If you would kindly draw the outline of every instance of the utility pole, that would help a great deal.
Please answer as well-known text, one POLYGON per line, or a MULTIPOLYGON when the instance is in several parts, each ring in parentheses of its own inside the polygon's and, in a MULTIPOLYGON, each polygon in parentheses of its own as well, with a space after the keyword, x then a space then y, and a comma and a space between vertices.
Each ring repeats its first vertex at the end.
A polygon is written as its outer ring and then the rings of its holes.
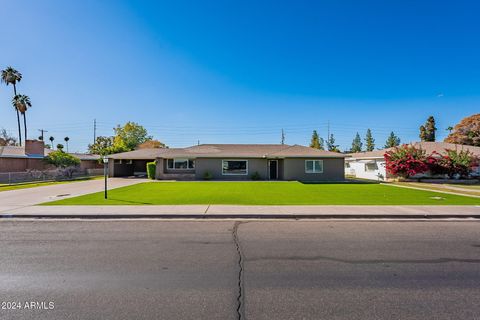
POLYGON ((281 134, 281 144, 284 145, 285 141, 285 133, 283 128, 282 127, 281 134))
POLYGON ((328 120, 327 125, 327 139, 331 138, 330 137, 330 123, 328 120))
POLYGON ((39 136, 40 140, 44 141, 44 133, 48 132, 48 131, 43 129, 39 129, 37 130, 41 132, 40 138, 39 136))
POLYGON ((93 144, 97 143, 96 142, 96 119, 94 119, 94 125, 93 140, 93 144))

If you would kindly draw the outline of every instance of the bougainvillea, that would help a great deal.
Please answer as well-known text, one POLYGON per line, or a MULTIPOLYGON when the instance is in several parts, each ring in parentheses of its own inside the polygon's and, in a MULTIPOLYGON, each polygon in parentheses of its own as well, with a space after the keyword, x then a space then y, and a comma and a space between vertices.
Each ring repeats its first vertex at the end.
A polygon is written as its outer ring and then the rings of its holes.
POLYGON ((479 161, 475 157, 470 151, 466 150, 459 150, 461 151, 445 149, 445 154, 438 159, 435 166, 431 168, 432 173, 438 173, 447 175, 451 178, 457 175, 460 177, 468 177, 472 170, 472 167, 479 161))
POLYGON ((425 150, 417 148, 411 145, 403 145, 399 147, 396 147, 392 150, 386 152, 384 156, 386 163, 386 168, 387 174, 404 178, 408 178, 417 174, 423 173, 429 171, 429 165, 433 165, 437 160, 431 156, 427 156, 425 150))

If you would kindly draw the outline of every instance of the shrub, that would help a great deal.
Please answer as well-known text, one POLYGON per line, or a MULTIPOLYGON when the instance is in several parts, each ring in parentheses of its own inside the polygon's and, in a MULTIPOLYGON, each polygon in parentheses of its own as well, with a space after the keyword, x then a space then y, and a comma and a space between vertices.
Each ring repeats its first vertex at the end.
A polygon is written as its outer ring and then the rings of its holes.
POLYGON ((149 179, 155 179, 156 167, 156 162, 148 162, 146 165, 147 175, 149 179))
POLYGON ((259 173, 258 172, 257 170, 256 172, 254 172, 251 176, 251 180, 261 180, 261 177, 259 173))
POLYGON ((80 159, 77 158, 69 154, 64 152, 61 150, 56 150, 58 151, 53 151, 49 153, 47 157, 45 159, 46 162, 53 165, 58 168, 62 168, 78 166, 80 163, 80 159))
POLYGON ((446 174, 451 178, 457 175, 460 177, 468 177, 472 170, 472 167, 476 164, 477 160, 473 154, 467 150, 461 150, 461 151, 446 149, 446 154, 440 158, 432 168, 432 173, 446 174))
POLYGON ((425 151, 421 149, 418 149, 411 145, 403 145, 399 147, 395 147, 392 151, 387 151, 384 156, 386 163, 386 170, 388 174, 395 176, 406 178, 425 172, 429 170, 429 164, 435 162, 434 158, 430 156, 427 157, 425 151))
POLYGON ((212 175, 209 171, 205 171, 203 175, 203 179, 206 180, 210 180, 214 177, 212 175))

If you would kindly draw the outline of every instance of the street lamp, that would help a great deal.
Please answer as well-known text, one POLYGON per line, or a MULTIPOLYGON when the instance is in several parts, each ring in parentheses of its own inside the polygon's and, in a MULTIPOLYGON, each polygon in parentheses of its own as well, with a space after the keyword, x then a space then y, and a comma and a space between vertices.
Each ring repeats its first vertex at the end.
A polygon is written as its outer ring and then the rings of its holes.
POLYGON ((108 160, 109 162, 108 156, 103 156, 104 170, 104 177, 105 185, 104 194, 104 198, 106 199, 108 198, 107 191, 107 186, 108 168, 108 160))

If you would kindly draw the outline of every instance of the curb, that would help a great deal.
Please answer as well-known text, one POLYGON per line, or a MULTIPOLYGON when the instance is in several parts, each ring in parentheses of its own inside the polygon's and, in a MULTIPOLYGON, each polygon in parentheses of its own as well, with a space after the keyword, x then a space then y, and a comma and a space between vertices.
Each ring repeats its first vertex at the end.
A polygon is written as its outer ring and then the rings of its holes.
POLYGON ((214 220, 229 219, 251 219, 272 220, 285 219, 289 220, 310 219, 338 219, 343 220, 356 219, 354 220, 363 219, 369 220, 376 219, 466 219, 480 219, 480 214, 445 214, 441 215, 437 214, 371 214, 281 214, 104 214, 100 215, 96 214, 73 215, 53 214, 41 214, 37 215, 31 214, 2 214, 0 219, 210 219, 214 220))

